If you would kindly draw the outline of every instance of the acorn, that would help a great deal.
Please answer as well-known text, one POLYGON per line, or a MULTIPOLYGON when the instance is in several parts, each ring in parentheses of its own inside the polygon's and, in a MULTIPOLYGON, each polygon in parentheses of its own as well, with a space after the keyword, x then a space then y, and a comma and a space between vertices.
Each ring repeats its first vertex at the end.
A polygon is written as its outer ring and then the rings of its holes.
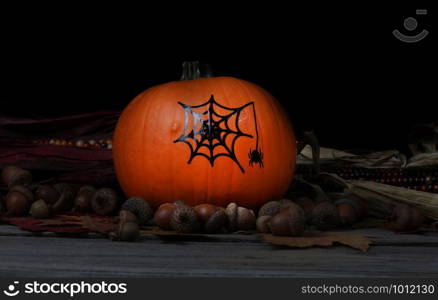
POLYGON ((218 207, 214 205, 206 203, 204 204, 200 204, 194 207, 195 210, 200 220, 205 223, 206 222, 207 222, 212 215, 218 210, 218 207))
POLYGON ((9 165, 5 167, 4 167, 1 173, 1 177, 3 182, 10 188, 16 185, 26 185, 31 183, 32 181, 32 176, 30 172, 19 167, 14 165, 9 165))
POLYGON ((291 205, 286 209, 284 209, 275 215, 269 220, 268 225, 273 235, 288 236, 300 236, 303 234, 305 227, 305 214, 303 209, 299 206, 295 204, 296 205, 291 205))
POLYGON ((78 191, 74 201, 74 211, 79 212, 86 213, 91 211, 91 200, 96 190, 93 186, 89 185, 84 185, 78 191))
POLYGON ((126 210, 131 212, 135 214, 138 219, 138 223, 141 225, 146 223, 152 218, 153 214, 153 210, 151 206, 142 198, 138 197, 131 197, 124 202, 121 207, 121 210, 126 210))
POLYGON ((424 217, 421 212, 417 207, 412 207, 406 204, 398 204, 394 209, 391 218, 392 222, 391 225, 391 229, 398 231, 413 231, 418 230, 424 221, 424 217))
POLYGON ((344 225, 350 225, 354 223, 357 219, 356 212, 353 206, 347 203, 341 203, 336 206, 340 219, 341 224, 344 225))
POLYGON ((133 222, 123 222, 119 224, 118 231, 118 240, 122 241, 131 242, 136 241, 138 238, 140 234, 139 226, 137 223, 133 222))
POLYGON ((174 210, 170 217, 170 227, 174 230, 180 233, 192 233, 198 231, 200 228, 200 222, 197 215, 195 210, 191 207, 187 206, 177 206, 174 210))
POLYGON ((177 207, 178 206, 174 203, 165 203, 160 205, 158 209, 156 211, 153 218, 156 225, 157 225, 162 229, 167 230, 171 230, 172 228, 170 225, 170 218, 173 212, 177 207))
POLYGON ((340 198, 333 203, 337 206, 343 205, 341 209, 344 209, 343 214, 347 214, 346 218, 352 218, 353 216, 351 211, 348 214, 347 210, 352 210, 350 209, 352 208, 354 211, 354 220, 352 221, 356 221, 366 215, 367 211, 367 209, 365 203, 359 199, 350 197, 345 197, 347 198, 340 198), (351 208, 349 208, 346 206, 350 206, 351 208))
POLYGON ((53 186, 49 185, 39 185, 35 193, 36 200, 37 199, 43 199, 46 203, 50 205, 55 203, 59 198, 60 194, 53 186))
POLYGON ((6 208, 8 213, 14 216, 22 216, 27 215, 31 203, 26 195, 23 194, 19 192, 14 191, 7 193, 6 200, 6 208))
POLYGON ((310 216, 313 209, 314 209, 315 205, 314 201, 310 198, 306 197, 299 197, 295 199, 294 198, 294 203, 295 203, 300 206, 303 210, 307 221, 308 218, 309 219, 310 216))
POLYGON ((255 215, 253 211, 249 209, 243 207, 239 207, 236 203, 230 203, 225 210, 228 220, 227 224, 229 231, 245 230, 249 230, 255 228, 255 215))
POLYGON ((15 185, 9 189, 9 192, 18 192, 26 196, 27 200, 31 203, 34 201, 34 196, 32 192, 27 186, 21 185, 15 185))
POLYGON ((269 223, 272 216, 268 215, 264 215, 259 217, 258 217, 256 221, 256 225, 257 231, 262 233, 266 233, 270 232, 269 223))
POLYGON ((227 220, 227 216, 224 209, 211 204, 201 204, 194 207, 199 219, 204 225, 204 230, 208 233, 213 233, 218 231, 225 226, 227 220))
POLYGON ((113 189, 109 188, 101 188, 95 192, 91 200, 92 211, 97 214, 102 215, 109 215, 115 211, 118 205, 119 201, 117 194, 113 189))
POLYGON ((253 210, 242 207, 238 207, 237 214, 237 221, 238 229, 241 230, 250 230, 254 228, 255 226, 255 215, 253 210))
POLYGON ((208 233, 212 233, 217 232, 224 228, 225 225, 227 221, 227 216, 224 209, 218 209, 208 220, 204 225, 204 230, 208 233))
POLYGON ((55 215, 64 213, 68 211, 73 207, 74 201, 74 196, 75 196, 73 188, 68 184, 64 183, 59 183, 54 185, 54 188, 60 193, 60 197, 59 198, 54 204, 50 205, 49 206, 52 214, 55 215))
POLYGON ((283 209, 287 208, 293 201, 289 199, 280 199, 282 200, 274 201, 270 201, 266 203, 259 209, 258 216, 262 216, 267 215, 272 216, 276 214, 282 210, 283 209))
POLYGON ((46 202, 42 199, 39 199, 32 204, 30 208, 30 215, 35 218, 41 219, 43 218, 47 218, 50 216, 50 212, 49 207, 46 202))
POLYGON ((131 222, 139 224, 138 223, 138 219, 136 215, 130 211, 124 210, 120 210, 119 215, 119 221, 120 223, 127 222, 131 222))
POLYGON ((336 207, 333 203, 327 201, 323 201, 315 206, 310 216, 311 220, 310 221, 312 225, 316 226, 317 229, 322 230, 329 230, 337 227, 341 222, 340 217, 338 211, 336 207))

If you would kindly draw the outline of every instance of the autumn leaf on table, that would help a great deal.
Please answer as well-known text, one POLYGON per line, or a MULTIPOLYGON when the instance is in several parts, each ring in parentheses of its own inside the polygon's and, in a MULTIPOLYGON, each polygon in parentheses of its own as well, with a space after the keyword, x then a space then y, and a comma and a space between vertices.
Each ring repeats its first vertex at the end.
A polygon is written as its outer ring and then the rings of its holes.
POLYGON ((317 246, 324 247, 330 247, 337 243, 341 244, 366 252, 369 248, 371 242, 367 236, 360 234, 355 234, 340 232, 307 232, 302 236, 298 237, 280 236, 274 236, 271 234, 262 234, 263 241, 270 243, 274 245, 291 247, 296 248, 305 248, 317 246))

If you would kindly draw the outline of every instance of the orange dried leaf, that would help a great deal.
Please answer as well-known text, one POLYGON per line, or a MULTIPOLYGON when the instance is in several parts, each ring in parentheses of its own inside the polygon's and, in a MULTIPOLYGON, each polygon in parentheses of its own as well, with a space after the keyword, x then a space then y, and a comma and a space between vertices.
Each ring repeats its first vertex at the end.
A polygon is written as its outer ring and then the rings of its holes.
POLYGON ((296 248, 305 248, 317 246, 324 247, 330 247, 337 243, 341 244, 366 252, 369 248, 371 242, 367 236, 360 234, 355 234, 340 232, 309 232, 299 237, 275 236, 271 234, 262 234, 263 241, 270 243, 274 245, 284 246, 296 248))

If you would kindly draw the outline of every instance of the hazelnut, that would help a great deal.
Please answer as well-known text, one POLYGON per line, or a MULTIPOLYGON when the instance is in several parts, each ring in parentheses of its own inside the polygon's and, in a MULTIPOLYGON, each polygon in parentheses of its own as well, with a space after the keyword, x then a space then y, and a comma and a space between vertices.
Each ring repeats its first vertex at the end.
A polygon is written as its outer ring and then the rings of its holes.
POLYGON ((30 208, 30 215, 35 218, 41 219, 44 218, 48 218, 50 214, 49 207, 45 201, 41 199, 39 199, 32 204, 30 208))
POLYGON ((269 215, 265 215, 257 218, 256 223, 256 227, 258 231, 262 233, 266 233, 270 232, 269 224, 268 223, 272 217, 269 215))
POLYGON ((200 223, 197 215, 195 210, 191 207, 187 206, 177 206, 173 212, 170 217, 170 225, 172 229, 180 233, 192 233, 198 231, 200 228, 200 223))
POLYGON ((272 234, 276 235, 289 236, 300 236, 303 234, 305 227, 305 218, 303 209, 297 205, 290 205, 288 208, 281 211, 272 217, 268 223, 268 225, 271 230, 272 234))
POLYGON ((173 203, 164 203, 159 206, 154 215, 154 221, 156 225, 165 230, 170 230, 172 229, 170 225, 170 217, 175 209, 177 208, 177 205, 173 203))
POLYGON ((2 181, 10 188, 16 185, 26 185, 31 183, 32 181, 32 176, 30 172, 21 168, 17 166, 11 165, 8 166, 4 167, 1 174, 2 181))
POLYGON ((311 214, 311 224, 315 225, 317 229, 322 230, 329 230, 337 227, 340 223, 340 219, 338 211, 336 207, 333 203, 327 201, 323 201, 315 206, 311 214))
POLYGON ((99 215, 109 215, 113 213, 116 209, 119 203, 119 198, 114 190, 110 188, 101 188, 95 192, 91 200, 91 207, 93 212, 99 215))
POLYGON ((141 225, 146 223, 152 218, 153 214, 153 210, 151 206, 142 198, 138 197, 131 197, 124 202, 121 207, 122 210, 126 210, 131 212, 135 214, 138 219, 138 223, 141 225))

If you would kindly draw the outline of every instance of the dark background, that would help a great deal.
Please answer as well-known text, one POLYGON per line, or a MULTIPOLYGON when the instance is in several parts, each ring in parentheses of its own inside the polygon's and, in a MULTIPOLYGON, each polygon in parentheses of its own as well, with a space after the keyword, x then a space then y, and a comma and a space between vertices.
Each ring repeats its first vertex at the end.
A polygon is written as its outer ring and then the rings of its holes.
POLYGON ((103 110, 121 110, 140 92, 151 86, 180 78, 182 61, 195 60, 211 64, 216 75, 228 75, 248 80, 263 86, 282 102, 290 114, 298 136, 305 130, 314 129, 323 145, 345 149, 362 148, 378 150, 396 148, 405 152, 409 128, 414 124, 438 120, 437 114, 433 105, 436 100, 436 33, 431 21, 436 15, 432 9, 419 2, 406 7, 396 3, 383 7, 381 3, 293 6, 270 5, 266 3, 239 8, 236 4, 216 3, 210 6, 179 7, 170 2, 164 7, 125 7, 102 5, 77 7, 71 6, 59 7, 54 4, 2 9, 2 49, 1 70, 3 81, 0 97, 2 113, 21 116, 65 114, 103 110), (395 39, 391 32, 397 28, 404 33, 403 20, 410 15, 420 22, 413 35, 426 28, 431 32, 426 39, 416 44, 406 44, 395 39), (416 8, 428 8, 428 16, 415 16, 416 8))

